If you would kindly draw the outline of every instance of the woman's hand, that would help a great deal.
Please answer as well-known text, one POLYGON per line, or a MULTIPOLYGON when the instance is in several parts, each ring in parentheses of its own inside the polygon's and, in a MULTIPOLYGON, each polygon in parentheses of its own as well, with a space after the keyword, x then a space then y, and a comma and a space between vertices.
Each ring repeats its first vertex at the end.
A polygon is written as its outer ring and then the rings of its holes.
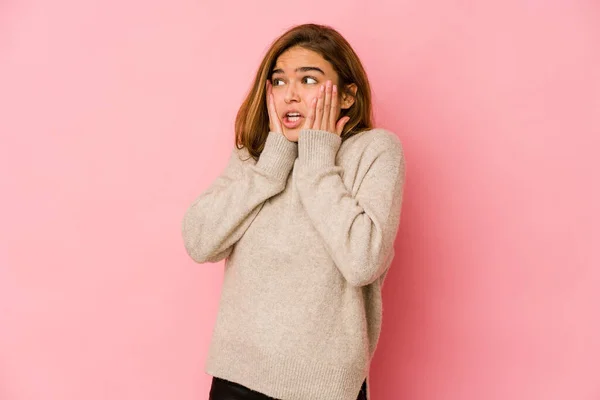
POLYGON ((319 93, 317 97, 313 99, 309 114, 306 119, 303 129, 323 130, 340 136, 346 123, 351 119, 347 115, 336 122, 338 107, 338 94, 337 85, 332 85, 332 81, 328 80, 325 85, 320 87, 319 93))
POLYGON ((278 117, 276 109, 272 92, 272 86, 271 82, 267 79, 266 86, 267 106, 268 110, 269 122, 269 127, 270 131, 277 133, 283 133, 281 122, 278 117))

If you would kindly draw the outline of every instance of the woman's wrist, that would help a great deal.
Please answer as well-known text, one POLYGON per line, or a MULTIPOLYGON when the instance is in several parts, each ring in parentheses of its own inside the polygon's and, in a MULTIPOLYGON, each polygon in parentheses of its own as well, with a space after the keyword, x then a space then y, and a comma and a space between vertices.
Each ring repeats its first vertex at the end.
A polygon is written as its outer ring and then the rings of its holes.
POLYGON ((283 179, 287 178, 295 160, 297 158, 298 150, 297 144, 288 140, 283 134, 275 132, 269 132, 262 152, 257 162, 257 167, 262 169, 279 179, 283 179))
POLYGON ((335 158, 341 145, 341 137, 334 133, 328 131, 317 129, 302 129, 299 134, 298 147, 298 156, 300 164, 305 168, 312 169, 319 169, 335 165, 335 158))

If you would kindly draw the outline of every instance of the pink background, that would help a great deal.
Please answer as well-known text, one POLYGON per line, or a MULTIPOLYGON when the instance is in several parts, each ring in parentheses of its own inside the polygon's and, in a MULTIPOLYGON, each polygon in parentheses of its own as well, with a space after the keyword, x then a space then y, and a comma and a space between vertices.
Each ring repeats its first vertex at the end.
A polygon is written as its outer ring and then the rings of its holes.
POLYGON ((311 21, 331 24, 347 37, 360 55, 372 80, 377 123, 397 133, 404 143, 409 168, 396 259, 384 289, 384 330, 371 372, 373 400, 461 400, 600 400, 600 200, 598 152, 600 141, 600 4, 593 1, 370 1, 299 2, 3 0, 0 4, 0 295, 0 400, 206 399, 211 379, 202 371, 220 290, 222 265, 197 265, 186 256, 179 231, 184 210, 223 168, 232 145, 234 117, 269 42, 293 24, 311 21))

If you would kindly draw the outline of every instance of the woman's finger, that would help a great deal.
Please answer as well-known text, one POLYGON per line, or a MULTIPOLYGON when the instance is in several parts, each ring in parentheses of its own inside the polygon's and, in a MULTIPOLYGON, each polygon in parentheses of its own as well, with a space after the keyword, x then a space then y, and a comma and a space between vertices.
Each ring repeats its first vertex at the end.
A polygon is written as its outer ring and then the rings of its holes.
POLYGON ((329 117, 328 126, 329 127, 331 132, 337 131, 336 130, 337 106, 338 108, 338 96, 337 85, 333 85, 332 89, 331 100, 331 108, 329 117))
POLYGON ((317 99, 316 97, 312 99, 311 104, 309 108, 309 112, 305 119, 305 122, 302 129, 313 129, 313 127, 315 119, 316 107, 317 99))
POLYGON ((270 131, 273 131, 273 124, 271 112, 270 91, 270 84, 269 80, 266 80, 265 85, 265 101, 267 105, 267 108, 269 120, 269 127, 270 131))
POLYGON ((266 101, 269 119, 269 122, 272 128, 273 125, 273 121, 272 108, 271 98, 272 88, 270 83, 268 79, 266 82, 266 101))
POLYGON ((323 111, 321 123, 321 129, 333 133, 334 131, 334 125, 330 125, 330 118, 332 90, 332 83, 329 79, 326 83, 324 97, 323 107, 323 111))
POLYGON ((271 112, 274 129, 273 131, 277 133, 283 133, 283 130, 281 122, 279 118, 275 107, 275 103, 273 94, 272 93, 270 94, 271 112))
POLYGON ((274 100, 272 92, 272 88, 271 83, 267 80, 266 86, 267 88, 266 93, 267 91, 267 105, 269 120, 269 127, 272 132, 283 133, 280 121, 279 120, 274 103, 274 100))
POLYGON ((313 125, 313 129, 318 130, 322 129, 323 127, 321 125, 323 112, 324 94, 324 88, 323 84, 320 88, 319 93, 317 99, 316 109, 315 116, 315 120, 313 125))

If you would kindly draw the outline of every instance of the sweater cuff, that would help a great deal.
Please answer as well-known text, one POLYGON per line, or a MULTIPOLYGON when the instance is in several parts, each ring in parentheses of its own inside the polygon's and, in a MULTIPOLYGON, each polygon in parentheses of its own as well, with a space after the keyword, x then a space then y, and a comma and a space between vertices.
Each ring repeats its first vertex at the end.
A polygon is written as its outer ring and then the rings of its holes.
POLYGON ((310 170, 315 169, 321 169, 335 165, 335 158, 340 147, 342 141, 340 136, 330 132, 319 130, 306 129, 301 131, 300 130, 298 143, 299 161, 300 165, 310 170))
POLYGON ((256 165, 257 167, 280 180, 286 180, 291 170, 297 156, 298 151, 296 143, 289 141, 282 133, 269 132, 263 151, 260 155, 256 165))

